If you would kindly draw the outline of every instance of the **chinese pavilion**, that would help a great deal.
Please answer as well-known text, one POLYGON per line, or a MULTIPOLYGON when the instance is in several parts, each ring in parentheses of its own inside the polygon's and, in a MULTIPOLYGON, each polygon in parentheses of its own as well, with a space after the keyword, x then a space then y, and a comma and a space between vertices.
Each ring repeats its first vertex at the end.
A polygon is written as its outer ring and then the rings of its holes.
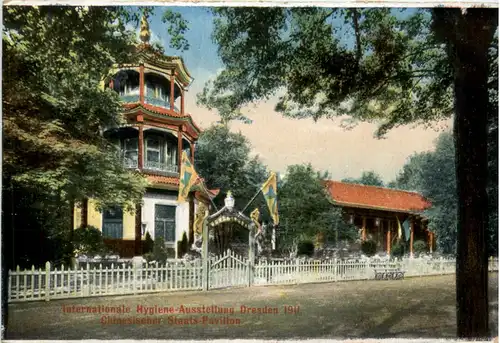
POLYGON ((141 24, 140 42, 136 47, 135 63, 126 64, 115 66, 109 82, 102 86, 111 88, 119 94, 123 102, 123 114, 127 123, 121 127, 107 128, 104 132, 105 137, 120 147, 121 156, 126 167, 141 173, 147 178, 149 185, 144 196, 142 205, 136 205, 135 213, 131 214, 119 208, 108 208, 101 212, 96 209, 92 198, 75 207, 74 218, 74 228, 90 225, 101 230, 106 244, 123 257, 137 256, 141 254, 141 242, 148 231, 153 239, 163 237, 168 248, 177 255, 177 244, 185 233, 190 243, 193 243, 193 229, 194 215, 199 201, 208 204, 210 199, 217 195, 218 190, 211 190, 207 192, 192 192, 188 203, 177 203, 181 158, 182 152, 186 151, 194 164, 195 145, 201 131, 189 114, 185 110, 185 92, 193 80, 181 57, 165 55, 157 51, 149 44, 150 32, 147 20, 143 16, 141 24))
POLYGON ((430 253, 435 249, 435 234, 427 229, 427 220, 421 213, 432 205, 418 193, 380 187, 330 181, 326 181, 325 184, 333 205, 341 207, 348 221, 360 228, 361 240, 371 239, 376 242, 379 251, 384 251, 390 254, 391 246, 398 240, 398 220, 402 227, 404 221, 409 220, 410 236, 410 254, 413 254, 413 243, 418 240, 425 241, 430 253))

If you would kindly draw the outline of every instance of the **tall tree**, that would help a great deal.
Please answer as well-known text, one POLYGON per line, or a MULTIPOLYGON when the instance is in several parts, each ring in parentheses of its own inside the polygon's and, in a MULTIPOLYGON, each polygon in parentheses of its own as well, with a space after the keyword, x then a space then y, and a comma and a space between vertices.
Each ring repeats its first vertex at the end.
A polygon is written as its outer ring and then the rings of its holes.
MULTIPOLYGON (((235 199, 235 207, 240 211, 249 202, 262 185, 268 176, 267 169, 257 156, 251 156, 251 146, 247 138, 240 133, 231 132, 227 124, 214 125, 203 131, 196 146, 195 167, 197 171, 209 187, 221 189, 220 195, 213 200, 219 209, 223 206, 225 196, 229 190, 235 199)), ((217 230, 215 236, 217 240, 219 252, 223 252, 230 246, 231 240, 241 234, 241 239, 248 239, 244 232, 234 232, 238 229, 233 225, 226 225, 217 230)), ((262 195, 256 198, 252 206, 246 211, 246 215, 257 206, 266 220, 268 217, 262 195)))
MULTIPOLYGON (((102 128, 121 123, 119 98, 112 92, 98 87, 113 63, 124 61, 130 54, 133 33, 125 28, 126 23, 134 19, 131 13, 117 7, 99 7, 9 6, 4 8, 3 25, 3 72, 2 84, 3 132, 4 136, 2 186, 4 200, 2 204, 4 272, 16 264, 39 264, 48 259, 62 261, 72 253, 71 245, 65 248, 65 242, 72 231, 71 215, 73 202, 88 197, 96 198, 102 203, 120 203, 132 208, 132 202, 141 198, 145 183, 142 178, 123 169, 114 148, 101 135, 102 128)), ((8 279, 4 273, 3 282, 8 279)), ((8 290, 4 282, 3 290, 8 290)))
MULTIPOLYGON (((457 241, 457 202, 454 140, 451 132, 442 132, 436 141, 435 151, 421 153, 412 155, 403 167, 395 181, 395 188, 418 192, 431 201, 432 207, 424 213, 429 220, 429 228, 437 234, 437 241, 438 247, 442 252, 455 254, 457 241)), ((498 226, 496 222, 490 220, 487 232, 487 248, 488 256, 498 255, 498 226)), ((497 188, 497 183, 490 177, 488 181, 489 185, 488 190, 491 194, 497 188)), ((498 207, 490 207, 488 212, 491 219, 498 215, 498 207)), ((499 156, 489 153, 489 163, 493 165, 499 156)))
POLYGON ((332 206, 324 186, 324 180, 328 178, 328 174, 322 174, 314 170, 310 165, 292 165, 287 168, 286 176, 279 190, 279 209, 280 217, 279 244, 281 250, 293 250, 296 244, 302 240, 313 240, 318 233, 322 233, 327 241, 337 243, 336 239, 351 240, 357 235, 355 227, 346 223, 342 217, 342 212, 332 206))
POLYGON ((373 171, 364 171, 361 176, 362 177, 356 178, 346 178, 341 181, 347 183, 352 183, 365 185, 374 186, 384 187, 384 183, 380 175, 373 171))
POLYGON ((411 122, 429 123, 438 119, 448 118, 454 113, 454 132, 456 148, 458 209, 457 300, 457 336, 467 338, 484 337, 488 335, 487 266, 485 235, 488 222, 487 209, 487 155, 488 77, 492 62, 488 53, 494 42, 493 38, 498 25, 498 11, 494 9, 468 9, 438 8, 427 10, 292 8, 224 8, 213 10, 216 16, 213 37, 225 67, 215 80, 207 86, 198 99, 209 107, 226 107, 227 116, 238 116, 242 106, 250 102, 272 96, 283 89, 285 94, 279 97, 276 109, 288 116, 318 118, 346 114, 357 120, 380 122, 376 135, 381 136, 391 128, 411 122))

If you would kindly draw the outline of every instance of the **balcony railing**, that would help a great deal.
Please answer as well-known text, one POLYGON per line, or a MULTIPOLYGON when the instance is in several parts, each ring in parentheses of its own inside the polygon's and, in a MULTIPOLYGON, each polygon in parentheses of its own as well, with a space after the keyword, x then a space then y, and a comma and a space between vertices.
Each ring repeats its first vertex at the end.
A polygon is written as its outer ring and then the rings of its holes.
POLYGON ((121 94, 120 97, 123 102, 128 103, 132 103, 139 102, 139 94, 121 94))
POLYGON ((123 161, 125 168, 134 168, 132 169, 138 168, 138 161, 137 159, 133 159, 127 158, 129 159, 124 159, 123 161))
POLYGON ((164 163, 148 161, 145 161, 144 166, 145 169, 157 171, 167 172, 178 173, 178 166, 170 163, 164 163))
MULTIPOLYGON (((163 108, 170 109, 170 102, 167 100, 161 100, 163 99, 153 97, 145 96, 144 99, 145 103, 155 106, 163 108)), ((180 112, 178 108, 174 106, 174 110, 177 112, 180 112)))
MULTIPOLYGON (((177 167, 179 166, 169 163, 164 163, 148 161, 144 161, 144 169, 155 171, 175 173, 178 173, 179 168, 177 167)), ((138 160, 136 159, 132 159, 128 158, 130 159, 124 159, 123 162, 125 168, 135 169, 138 168, 138 160)))

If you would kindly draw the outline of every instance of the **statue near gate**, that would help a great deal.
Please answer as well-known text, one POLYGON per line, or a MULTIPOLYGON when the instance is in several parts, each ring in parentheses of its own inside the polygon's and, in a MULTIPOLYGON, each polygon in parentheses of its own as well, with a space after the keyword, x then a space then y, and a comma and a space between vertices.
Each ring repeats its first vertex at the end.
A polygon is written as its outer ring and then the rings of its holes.
POLYGON ((208 216, 208 209, 206 205, 201 201, 198 205, 193 225, 194 235, 194 241, 192 245, 191 249, 201 253, 202 245, 203 223, 204 219, 208 216))
POLYGON ((255 226, 256 229, 255 240, 257 247, 257 256, 258 254, 259 256, 263 249, 263 244, 264 236, 262 231, 263 228, 259 221, 260 217, 260 213, 257 207, 250 215, 250 217, 255 226))

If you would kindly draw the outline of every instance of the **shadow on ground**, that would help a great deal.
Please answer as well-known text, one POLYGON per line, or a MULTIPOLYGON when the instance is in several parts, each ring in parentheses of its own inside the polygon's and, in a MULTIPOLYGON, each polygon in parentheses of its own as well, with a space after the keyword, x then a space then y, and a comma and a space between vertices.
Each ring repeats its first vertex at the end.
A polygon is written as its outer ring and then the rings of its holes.
MULTIPOLYGON (((454 338, 456 330, 454 275, 416 278, 393 281, 362 281, 284 286, 241 288, 204 292, 163 293, 135 296, 88 298, 31 303, 9 304, 9 320, 7 338, 15 339, 176 339, 259 338, 263 339, 322 338, 454 338), (100 313, 64 313, 63 306, 92 306, 127 306, 131 308, 131 312, 120 317, 155 318, 161 322, 155 324, 102 324, 100 313), (185 307, 194 307, 215 305, 221 308, 234 308, 234 314, 178 314, 181 304, 185 307), (138 305, 149 307, 174 307, 178 313, 145 315, 136 313, 138 305), (265 314, 249 313, 240 313, 241 305, 256 308, 270 307, 278 309, 278 313, 265 314), (172 323, 174 315, 178 319, 188 319, 202 320, 203 315, 212 321, 219 320, 219 323, 206 324, 172 323), (299 307, 298 313, 284 313, 287 306, 299 307), (233 320, 234 324, 223 324, 224 318, 233 320)), ((489 289, 490 307, 490 325, 492 336, 498 336, 498 274, 490 274, 489 289)))

